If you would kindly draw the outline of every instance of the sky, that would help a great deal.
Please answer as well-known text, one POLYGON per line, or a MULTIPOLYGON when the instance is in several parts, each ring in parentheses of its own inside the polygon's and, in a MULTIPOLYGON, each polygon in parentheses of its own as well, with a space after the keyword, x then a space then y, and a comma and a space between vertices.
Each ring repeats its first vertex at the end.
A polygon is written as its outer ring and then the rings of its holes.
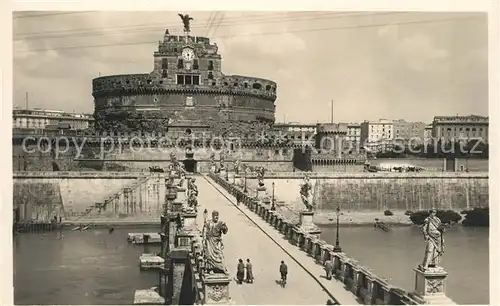
POLYGON ((21 12, 13 14, 14 63, 14 107, 26 107, 26 91, 28 95, 29 108, 41 108, 93 113, 92 79, 102 75, 148 73, 153 70, 153 54, 167 27, 171 34, 182 34, 182 23, 177 13, 189 13, 194 19, 191 24, 193 36, 209 36, 217 43, 222 59, 222 70, 227 75, 236 74, 270 79, 277 82, 276 121, 311 123, 331 121, 333 104, 333 122, 361 122, 365 120, 391 119, 430 122, 434 116, 453 115, 488 115, 488 49, 487 16, 483 13, 375 12, 220 12, 101 12, 21 12))

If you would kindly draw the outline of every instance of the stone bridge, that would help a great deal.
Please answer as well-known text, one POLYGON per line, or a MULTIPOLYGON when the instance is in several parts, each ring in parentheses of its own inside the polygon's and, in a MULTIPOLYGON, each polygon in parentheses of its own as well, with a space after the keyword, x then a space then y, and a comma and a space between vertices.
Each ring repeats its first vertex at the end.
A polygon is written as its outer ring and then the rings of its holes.
MULTIPOLYGON (((15 185, 44 184, 51 180, 60 180, 56 184, 72 187, 80 186, 84 180, 94 182, 84 186, 80 193, 74 189, 73 201, 81 199, 79 213, 67 217, 66 223, 106 223, 135 222, 161 225, 160 237, 162 248, 161 254, 143 254, 159 258, 159 286, 136 290, 134 304, 278 304, 313 304, 320 305, 330 300, 337 304, 385 304, 389 305, 418 304, 429 302, 444 304, 452 303, 446 296, 444 290, 445 273, 426 275, 416 270, 416 292, 408 292, 392 285, 346 254, 337 250, 320 238, 321 231, 314 225, 312 214, 301 213, 287 214, 284 206, 271 200, 263 190, 242 184, 243 177, 233 176, 231 180, 226 173, 202 175, 194 175, 200 196, 198 214, 185 210, 187 181, 179 185, 180 179, 176 176, 174 186, 165 183, 174 174, 160 173, 107 173, 103 172, 81 173, 76 172, 28 173, 19 172, 14 174, 15 185), (203 272, 202 244, 200 234, 204 218, 201 212, 205 209, 209 212, 217 210, 230 229, 223 238, 226 263, 229 275, 210 275, 203 272), (237 262, 239 258, 252 260, 255 280, 253 284, 238 285, 235 280, 237 262), (279 285, 279 265, 282 260, 288 265, 289 275, 286 289, 279 285), (334 277, 331 281, 325 278, 324 263, 329 260, 333 262, 334 277), (77 180, 78 184, 69 182, 67 180, 77 180)), ((402 174, 362 174, 351 175, 343 174, 342 179, 364 179, 403 178, 402 174)), ((52 198, 43 199, 32 205, 46 207, 47 211, 55 211, 53 207, 46 206, 59 196, 52 194, 52 198)), ((47 186, 42 185, 36 190, 18 188, 17 195, 45 190, 47 186)), ((463 174, 446 174, 435 179, 457 179, 463 174)), ((338 179, 340 174, 320 174, 312 177, 329 176, 338 179)), ((268 173, 265 177, 280 178, 282 173, 268 173)), ((487 174, 474 174, 474 179, 487 179, 487 174)), ((424 174, 412 174, 413 179, 422 180, 424 174)), ((27 203, 34 197, 22 199, 27 203)))
POLYGON ((134 304, 275 304, 312 304, 321 305, 329 300, 335 304, 381 304, 392 305, 436 303, 443 304, 453 303, 444 293, 445 275, 434 275, 430 281, 429 276, 416 270, 417 277, 415 292, 407 292, 388 283, 347 255, 320 239, 320 231, 315 229, 314 224, 303 224, 313 220, 301 215, 300 222, 292 221, 278 212, 275 206, 258 190, 249 190, 245 193, 238 183, 231 183, 224 174, 199 175, 196 181, 200 196, 199 213, 205 209, 209 212, 216 210, 220 213, 220 219, 228 224, 229 232, 223 236, 224 254, 229 275, 203 274, 204 267, 200 234, 203 222, 203 215, 184 211, 180 205, 175 205, 175 196, 169 196, 173 192, 168 190, 161 223, 169 225, 162 235, 162 253, 167 249, 170 256, 166 256, 160 269, 160 287, 136 291, 134 304), (235 279, 238 259, 251 259, 255 280, 253 284, 238 285, 235 279), (285 289, 279 285, 279 265, 282 260, 288 265, 289 277, 285 289), (334 278, 329 280, 325 277, 324 264, 328 259, 334 264, 334 278), (429 290, 436 280, 442 284, 441 289, 429 290))

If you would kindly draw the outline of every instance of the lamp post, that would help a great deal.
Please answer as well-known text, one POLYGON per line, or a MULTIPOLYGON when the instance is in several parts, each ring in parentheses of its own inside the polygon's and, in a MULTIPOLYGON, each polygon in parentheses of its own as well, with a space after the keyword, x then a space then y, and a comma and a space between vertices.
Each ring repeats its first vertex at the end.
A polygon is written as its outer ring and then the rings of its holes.
POLYGON ((339 239, 339 221, 340 209, 340 205, 338 205, 336 211, 336 240, 335 245, 333 251, 336 252, 342 252, 342 250, 340 246, 339 239))
POLYGON ((275 203, 275 182, 272 182, 272 197, 271 202, 272 200, 271 204, 272 202, 271 210, 274 211, 276 210, 275 203))
POLYGON ((244 193, 245 193, 249 192, 247 190, 247 171, 245 171, 244 184, 244 193))

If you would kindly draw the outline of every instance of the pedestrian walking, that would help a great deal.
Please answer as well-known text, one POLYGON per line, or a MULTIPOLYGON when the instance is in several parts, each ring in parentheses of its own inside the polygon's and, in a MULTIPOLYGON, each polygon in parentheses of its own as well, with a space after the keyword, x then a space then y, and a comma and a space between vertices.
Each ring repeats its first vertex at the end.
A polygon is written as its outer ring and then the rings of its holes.
POLYGON ((329 260, 327 260, 324 265, 324 268, 326 273, 326 277, 329 281, 330 280, 332 279, 333 267, 333 261, 329 260))
POLYGON ((254 278, 253 275, 253 271, 252 262, 251 264, 250 259, 247 259, 246 268, 246 282, 249 283, 253 283, 254 278))
POLYGON ((240 205, 241 201, 242 203, 243 193, 238 192, 237 191, 236 196, 237 205, 240 205))
POLYGON ((238 265, 237 268, 237 274, 236 276, 238 284, 242 284, 244 277, 245 270, 245 266, 242 259, 239 259, 238 265))
POLYGON ((279 269, 281 276, 281 284, 283 288, 286 284, 288 271, 287 265, 283 262, 285 261, 281 261, 281 263, 279 269))

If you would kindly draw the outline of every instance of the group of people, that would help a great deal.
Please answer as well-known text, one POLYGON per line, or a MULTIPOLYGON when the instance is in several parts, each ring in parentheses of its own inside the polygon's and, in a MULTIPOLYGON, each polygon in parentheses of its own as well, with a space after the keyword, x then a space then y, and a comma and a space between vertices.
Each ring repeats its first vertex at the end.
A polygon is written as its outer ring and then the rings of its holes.
MULTIPOLYGON (((236 279, 239 285, 244 281, 248 283, 253 283, 254 279, 253 271, 253 267, 250 259, 246 259, 246 265, 241 258, 238 261, 236 279)), ((287 280, 288 268, 284 261, 281 261, 279 268, 281 285, 284 287, 287 280)))
POLYGON ((246 259, 246 264, 244 264, 243 260, 239 258, 238 262, 237 269, 236 281, 237 279, 238 284, 242 284, 244 280, 248 283, 253 283, 254 278, 253 275, 252 262, 251 264, 250 259, 246 259), (246 278, 245 275, 245 270, 246 272, 246 278))

